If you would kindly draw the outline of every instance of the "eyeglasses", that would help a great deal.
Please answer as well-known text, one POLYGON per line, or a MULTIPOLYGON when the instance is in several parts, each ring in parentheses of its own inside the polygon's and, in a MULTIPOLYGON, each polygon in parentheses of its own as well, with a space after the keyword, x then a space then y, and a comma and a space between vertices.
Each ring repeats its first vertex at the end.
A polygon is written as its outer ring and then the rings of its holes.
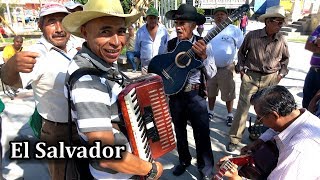
POLYGON ((256 123, 262 123, 262 119, 266 117, 266 115, 263 116, 256 120, 256 123))
POLYGON ((273 19, 270 21, 275 22, 280 26, 282 26, 285 22, 284 21, 280 21, 273 19))

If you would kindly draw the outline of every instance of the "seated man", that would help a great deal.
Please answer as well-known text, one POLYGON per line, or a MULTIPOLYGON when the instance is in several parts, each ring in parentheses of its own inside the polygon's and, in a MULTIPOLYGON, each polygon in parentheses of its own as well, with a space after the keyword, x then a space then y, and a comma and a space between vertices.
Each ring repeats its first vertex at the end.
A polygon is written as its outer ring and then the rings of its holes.
POLYGON ((65 17, 62 23, 65 28, 74 35, 81 36, 86 40, 81 49, 71 62, 67 71, 66 82, 68 82, 70 75, 80 68, 95 68, 103 72, 107 75, 102 77, 95 75, 84 75, 74 82, 73 86, 70 90, 72 105, 72 117, 76 123, 79 134, 86 143, 91 144, 95 141, 99 140, 104 145, 126 145, 126 151, 122 153, 122 160, 117 160, 95 159, 90 162, 90 172, 95 179, 129 179, 136 175, 145 176, 150 179, 158 179, 161 175, 163 170, 162 165, 158 162, 148 162, 143 160, 131 153, 131 148, 124 132, 120 130, 120 117, 117 104, 117 97, 121 90, 121 86, 114 81, 107 79, 106 76, 111 75, 116 71, 115 64, 122 50, 126 43, 126 28, 137 20, 142 15, 138 14, 124 14, 121 4, 119 0, 90 0, 84 6, 84 10, 75 12, 65 17))
POLYGON ((18 52, 22 51, 23 47, 22 46, 23 42, 23 38, 22 37, 18 35, 19 36, 15 36, 13 40, 13 44, 5 46, 4 50, 3 51, 3 58, 5 64, 12 56, 13 56, 18 52))
MULTIPOLYGON (((243 148, 241 153, 246 153, 260 147, 265 141, 274 139, 279 151, 278 164, 269 175, 267 179, 286 179, 290 180, 295 179, 306 179, 311 180, 320 178, 320 172, 318 167, 318 163, 320 160, 320 122, 318 118, 305 109, 297 109, 297 105, 293 96, 285 87, 277 85, 268 87, 259 91, 251 98, 251 102, 254 106, 255 111, 264 125, 270 128, 257 140, 252 144, 243 148)), ((237 165, 233 164, 229 171, 225 175, 231 179, 242 179, 238 174, 237 165)), ((227 157, 220 159, 220 162, 226 160, 227 157)))

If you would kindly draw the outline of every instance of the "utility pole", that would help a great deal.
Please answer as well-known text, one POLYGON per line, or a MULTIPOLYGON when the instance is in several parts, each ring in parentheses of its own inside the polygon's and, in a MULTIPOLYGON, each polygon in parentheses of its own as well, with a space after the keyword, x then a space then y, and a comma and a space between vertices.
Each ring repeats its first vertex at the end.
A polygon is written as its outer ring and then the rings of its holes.
POLYGON ((6 0, 6 5, 8 20, 8 22, 11 26, 12 25, 11 14, 10 10, 9 3, 10 0, 6 0))

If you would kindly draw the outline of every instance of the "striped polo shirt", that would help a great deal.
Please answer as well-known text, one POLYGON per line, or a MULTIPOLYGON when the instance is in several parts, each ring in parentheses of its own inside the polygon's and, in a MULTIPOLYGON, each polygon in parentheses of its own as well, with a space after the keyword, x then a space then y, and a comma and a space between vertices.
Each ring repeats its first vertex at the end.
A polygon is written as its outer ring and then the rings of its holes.
MULTIPOLYGON (((108 80, 104 77, 100 77, 95 75, 82 75, 74 84, 70 92, 72 113, 72 117, 77 126, 79 135, 86 141, 89 141, 85 134, 85 133, 97 131, 112 131, 114 135, 114 145, 126 145, 126 150, 131 152, 131 150, 127 138, 120 132, 112 127, 111 121, 116 122, 120 122, 117 103, 117 97, 122 89, 120 85, 112 81, 108 80)), ((67 73, 66 82, 68 82, 70 75, 78 69, 81 68, 97 68, 108 73, 117 73, 116 68, 106 62, 94 54, 87 48, 86 43, 84 43, 83 47, 73 59, 70 64, 67 73)), ((91 161, 90 168, 91 174, 97 179, 129 179, 132 175, 115 172, 113 170, 100 167, 98 161, 91 161)), ((65 96, 68 97, 66 86, 65 88, 65 96)))

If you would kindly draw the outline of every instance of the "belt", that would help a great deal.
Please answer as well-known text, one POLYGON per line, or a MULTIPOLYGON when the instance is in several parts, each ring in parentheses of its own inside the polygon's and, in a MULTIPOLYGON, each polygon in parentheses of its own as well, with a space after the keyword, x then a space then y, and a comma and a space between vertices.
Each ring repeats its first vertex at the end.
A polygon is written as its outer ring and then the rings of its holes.
MULTIPOLYGON (((46 123, 54 124, 56 126, 64 126, 68 125, 68 122, 64 123, 51 121, 44 118, 42 118, 45 122, 46 120, 46 123)), ((75 124, 73 121, 72 124, 75 124)))
POLYGON ((184 92, 189 92, 193 90, 198 90, 200 86, 200 84, 187 84, 184 89, 184 92))
POLYGON ((312 68, 315 72, 320 73, 320 67, 317 67, 311 66, 311 70, 312 68))
POLYGON ((246 72, 255 73, 262 75, 268 75, 273 73, 267 73, 259 71, 255 71, 247 69, 246 72))

